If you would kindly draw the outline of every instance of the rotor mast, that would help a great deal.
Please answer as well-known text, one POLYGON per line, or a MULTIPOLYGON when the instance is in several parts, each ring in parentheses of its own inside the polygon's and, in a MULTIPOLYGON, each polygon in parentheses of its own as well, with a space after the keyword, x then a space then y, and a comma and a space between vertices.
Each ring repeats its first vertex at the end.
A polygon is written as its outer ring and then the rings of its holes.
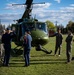
POLYGON ((31 19, 30 18, 31 15, 30 14, 32 10, 32 4, 33 0, 26 0, 26 4, 25 2, 26 6, 26 9, 22 17, 22 19, 25 18, 31 19))
POLYGON ((26 3, 24 4, 11 4, 14 5, 26 5, 26 8, 24 13, 21 19, 17 20, 18 22, 19 23, 23 21, 23 19, 27 19, 25 18, 30 19, 31 17, 32 5, 35 4, 45 4, 45 2, 39 3, 33 3, 33 0, 26 0, 26 3))

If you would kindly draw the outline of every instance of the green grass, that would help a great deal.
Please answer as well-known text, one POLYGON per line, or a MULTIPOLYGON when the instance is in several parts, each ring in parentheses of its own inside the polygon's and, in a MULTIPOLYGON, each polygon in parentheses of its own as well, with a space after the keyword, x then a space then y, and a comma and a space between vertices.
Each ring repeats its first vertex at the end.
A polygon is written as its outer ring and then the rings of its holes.
MULTIPOLYGON (((30 56, 31 56, 30 61, 30 66, 28 67, 23 67, 24 65, 23 55, 21 55, 17 57, 11 57, 10 62, 10 66, 8 67, 0 67, 0 75, 74 75, 74 61, 73 61, 69 64, 64 63, 66 62, 66 45, 65 41, 66 35, 64 35, 63 43, 62 47, 61 56, 60 57, 56 56, 52 56, 54 55, 55 43, 55 37, 49 38, 49 43, 48 44, 44 46, 48 51, 52 50, 52 53, 51 54, 47 54, 41 51, 36 51, 35 48, 32 48, 30 56)), ((74 41, 73 43, 72 46, 73 44, 72 51, 72 56, 74 56, 74 41)), ((16 47, 15 46, 12 42, 12 48, 16 47)))

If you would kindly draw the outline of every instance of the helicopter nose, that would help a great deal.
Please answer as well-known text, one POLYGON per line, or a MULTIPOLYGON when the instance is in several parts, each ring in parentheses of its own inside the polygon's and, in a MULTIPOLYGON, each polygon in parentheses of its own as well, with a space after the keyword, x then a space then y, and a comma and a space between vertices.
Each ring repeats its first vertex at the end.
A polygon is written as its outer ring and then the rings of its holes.
POLYGON ((32 44, 35 45, 39 45, 37 44, 43 45, 47 44, 49 40, 48 36, 44 31, 40 30, 35 30, 37 31, 33 31, 32 30, 31 35, 33 39, 32 44))
POLYGON ((47 35, 46 37, 38 38, 36 41, 37 44, 43 45, 47 44, 49 39, 48 39, 47 35))

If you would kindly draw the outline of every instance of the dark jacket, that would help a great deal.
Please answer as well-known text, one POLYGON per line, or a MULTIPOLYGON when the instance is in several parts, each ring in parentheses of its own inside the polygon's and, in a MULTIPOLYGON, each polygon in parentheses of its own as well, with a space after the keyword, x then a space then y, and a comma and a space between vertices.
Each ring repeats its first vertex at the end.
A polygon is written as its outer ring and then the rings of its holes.
POLYGON ((9 33, 10 34, 7 33, 3 34, 2 37, 2 43, 6 44, 10 44, 13 37, 15 37, 15 33, 13 32, 9 33))
POLYGON ((62 41, 63 37, 61 33, 55 33, 55 34, 50 37, 52 37, 56 36, 56 45, 61 45, 62 43, 62 41))
POLYGON ((70 36, 69 34, 66 38, 66 43, 71 44, 73 36, 72 33, 70 36))

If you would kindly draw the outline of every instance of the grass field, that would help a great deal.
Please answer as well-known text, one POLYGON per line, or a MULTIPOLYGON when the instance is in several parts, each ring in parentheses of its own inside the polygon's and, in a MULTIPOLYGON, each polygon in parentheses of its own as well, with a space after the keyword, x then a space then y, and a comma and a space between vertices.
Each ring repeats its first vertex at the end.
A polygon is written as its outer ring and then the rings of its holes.
MULTIPOLYGON (((74 75, 74 60, 69 64, 64 63, 66 62, 66 45, 65 41, 66 35, 62 36, 64 37, 63 42, 61 54, 60 58, 59 56, 54 56, 55 42, 55 37, 49 38, 49 43, 48 44, 44 46, 47 50, 48 48, 48 51, 52 50, 52 53, 51 54, 47 54, 41 51, 36 51, 33 47, 31 51, 30 66, 28 67, 23 67, 24 65, 23 55, 21 55, 17 57, 11 57, 10 62, 10 66, 8 67, 0 67, 0 75, 74 75)), ((72 56, 74 56, 74 41, 73 43, 72 46, 73 44, 72 51, 72 56)), ((16 47, 15 46, 12 42, 12 48, 16 47)))

